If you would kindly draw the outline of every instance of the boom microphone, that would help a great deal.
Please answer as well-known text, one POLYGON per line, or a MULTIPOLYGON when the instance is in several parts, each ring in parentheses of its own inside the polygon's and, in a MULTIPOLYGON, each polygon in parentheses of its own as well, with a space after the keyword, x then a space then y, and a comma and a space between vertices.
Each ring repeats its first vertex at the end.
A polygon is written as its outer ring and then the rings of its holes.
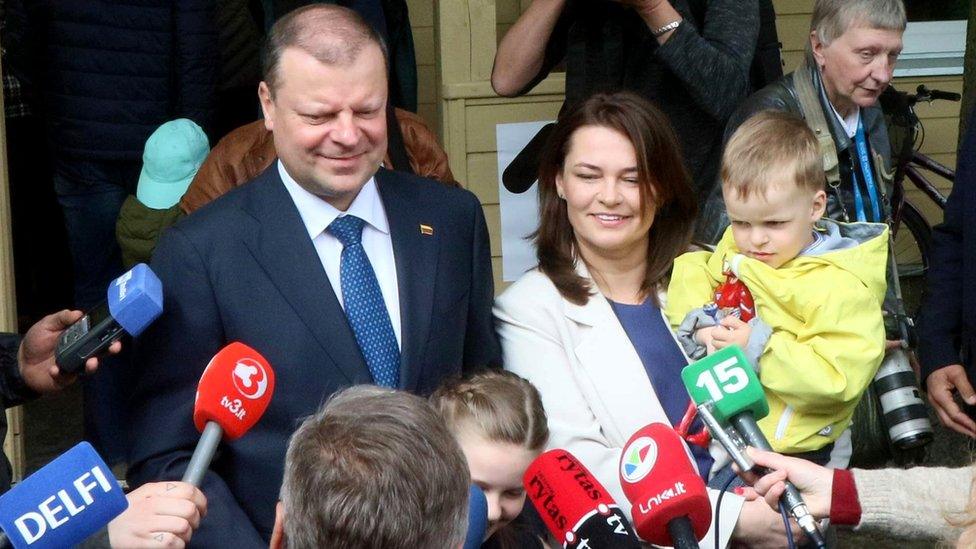
POLYGON ((541 454, 528 468, 522 478, 528 496, 555 539, 562 540, 564 549, 640 549, 640 544, 623 513, 604 488, 586 468, 569 452, 558 448, 541 454))
POLYGON ((36 472, 0 497, 0 527, 7 535, 0 534, 0 547, 7 543, 18 549, 25 548, 38 549, 71 547, 81 542, 102 528, 128 507, 128 501, 110 469, 88 442, 81 442, 36 472))
MULTIPOLYGON (((719 440, 743 471, 752 470, 761 475, 769 472, 764 468, 758 467, 745 456, 743 443, 773 453, 772 448, 755 421, 768 415, 769 409, 763 389, 752 367, 738 346, 731 345, 683 368, 681 375, 684 384, 715 439, 719 440), (731 433, 722 426, 731 426, 731 433)), ((799 492, 792 483, 787 481, 785 490, 780 500, 810 539, 818 547, 825 547, 825 541, 799 492)))
POLYGON ((463 549, 480 549, 488 526, 488 518, 487 499, 482 489, 476 485, 472 484, 469 490, 468 527, 463 546, 463 549))
POLYGON ((264 356, 241 342, 233 342, 224 347, 213 357, 201 376, 196 395, 193 418, 195 426, 202 433, 182 480, 195 486, 199 486, 221 439, 236 440, 251 428, 262 416, 271 400, 274 388, 274 373, 264 356))
POLYGON ((640 538, 656 545, 672 546, 678 549, 698 548, 698 542, 708 533, 712 517, 711 505, 704 482, 693 466, 682 441, 672 428, 662 423, 653 423, 636 432, 624 447, 620 462, 620 478, 622 489, 632 505, 633 525, 640 538))
POLYGON ((140 263, 109 284, 105 301, 85 313, 83 317, 66 329, 61 335, 58 341, 55 360, 61 372, 71 374, 83 369, 87 359, 101 354, 113 343, 126 334, 137 336, 163 312, 163 294, 161 281, 147 265, 140 263))

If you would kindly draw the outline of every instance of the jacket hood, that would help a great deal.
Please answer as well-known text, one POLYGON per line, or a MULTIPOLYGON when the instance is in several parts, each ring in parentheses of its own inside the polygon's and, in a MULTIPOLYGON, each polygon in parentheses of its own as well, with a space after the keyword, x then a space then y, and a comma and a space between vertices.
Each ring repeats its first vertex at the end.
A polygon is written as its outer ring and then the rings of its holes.
MULTIPOLYGON (((741 255, 732 237, 731 227, 727 229, 709 262, 727 262, 737 277, 749 278, 740 270, 755 272, 765 279, 775 278, 789 281, 827 265, 835 267, 849 273, 866 286, 881 304, 887 288, 886 274, 888 255, 888 225, 881 223, 842 223, 827 219, 822 219, 816 223, 816 229, 826 234, 828 242, 837 242, 841 239, 850 239, 857 243, 852 246, 840 246, 816 255, 801 255, 774 270, 760 261, 741 255)), ((722 269, 724 265, 715 265, 711 267, 722 269)))

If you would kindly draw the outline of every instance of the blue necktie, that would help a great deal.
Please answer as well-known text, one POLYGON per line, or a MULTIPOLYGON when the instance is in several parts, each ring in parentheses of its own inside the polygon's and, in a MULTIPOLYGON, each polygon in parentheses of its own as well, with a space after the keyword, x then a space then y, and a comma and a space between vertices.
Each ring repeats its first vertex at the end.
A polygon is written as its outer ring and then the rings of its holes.
POLYGON ((361 241, 364 220, 349 214, 336 218, 326 229, 343 244, 340 263, 340 282, 346 316, 375 383, 382 387, 397 388, 399 383, 399 350, 388 312, 376 276, 363 247, 361 241))

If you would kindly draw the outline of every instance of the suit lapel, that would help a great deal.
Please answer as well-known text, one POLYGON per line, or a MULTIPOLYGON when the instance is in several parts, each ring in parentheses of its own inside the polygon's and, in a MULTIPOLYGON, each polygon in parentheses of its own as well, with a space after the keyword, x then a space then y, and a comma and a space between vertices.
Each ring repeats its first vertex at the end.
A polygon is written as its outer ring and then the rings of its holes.
POLYGON ((255 218, 259 226, 257 232, 243 236, 245 243, 285 299, 296 312, 336 367, 353 383, 370 383, 371 376, 319 257, 294 204, 280 179, 276 161, 252 185, 252 191, 243 208, 255 218))
POLYGON ((376 181, 389 222, 396 267, 401 316, 401 356, 400 389, 415 391, 424 366, 422 362, 430 328, 439 245, 436 219, 424 204, 420 189, 405 178, 382 168, 376 173, 376 181))

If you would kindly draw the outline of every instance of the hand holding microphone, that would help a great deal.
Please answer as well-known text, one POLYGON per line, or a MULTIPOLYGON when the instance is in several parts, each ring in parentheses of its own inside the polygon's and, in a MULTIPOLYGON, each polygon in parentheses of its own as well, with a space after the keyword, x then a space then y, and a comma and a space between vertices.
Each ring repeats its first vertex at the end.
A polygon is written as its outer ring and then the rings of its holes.
POLYGON ((830 514, 833 483, 833 470, 802 459, 782 455, 770 452, 749 448, 747 453, 757 465, 764 467, 771 472, 756 479, 751 488, 746 488, 744 495, 747 499, 762 497, 773 510, 778 510, 778 503, 784 492, 786 481, 791 482, 802 494, 811 514, 817 518, 827 518, 830 514))
POLYGON ((623 513, 596 478, 569 452, 558 448, 541 454, 528 468, 523 477, 527 496, 554 537, 561 542, 564 549, 639 549, 640 543, 623 513))
MULTIPOLYGON (((762 387, 754 371, 738 346, 732 345, 689 365, 682 370, 682 380, 692 399, 698 407, 700 416, 715 440, 719 441, 728 452, 741 471, 753 471, 760 475, 766 474, 767 470, 757 466, 745 452, 746 445, 772 452, 772 448, 758 426, 757 421, 769 414, 769 409, 762 387)), ((825 547, 825 541, 798 490, 790 482, 786 482, 781 501, 805 533, 817 547, 825 547)))
MULTIPOLYGON (((64 310, 46 316, 33 325, 24 336, 19 347, 17 361, 21 376, 29 388, 38 393, 45 394, 56 392, 71 384, 76 379, 75 375, 60 370, 55 361, 55 354, 59 338, 65 331, 84 316, 81 311, 64 310)), ((84 363, 86 373, 93 373, 98 365, 98 358, 90 357, 84 363)), ((121 343, 116 341, 107 348, 108 353, 118 353, 121 349, 121 343)))
POLYGON ((151 546, 182 547, 189 543, 193 533, 206 513, 207 504, 205 496, 199 489, 186 483, 171 481, 144 484, 126 496, 130 507, 108 524, 108 533, 110 545, 118 548, 151 546))
POLYGON ((112 282, 108 287, 106 300, 86 313, 63 332, 58 340, 55 361, 61 373, 74 374, 82 370, 91 359, 104 353, 124 335, 139 336, 163 311, 163 295, 161 281, 146 264, 139 264, 112 282))
POLYGON ((678 549, 698 548, 698 542, 705 537, 711 525, 712 509, 704 482, 693 466, 682 441, 672 428, 660 423, 653 423, 636 432, 624 447, 620 462, 620 480, 623 491, 631 503, 634 529, 641 538, 656 545, 672 546, 678 549))
POLYGON ((199 487, 221 439, 236 440, 253 427, 267 409, 274 391, 274 373, 267 361, 261 354, 241 342, 233 342, 224 347, 213 357, 201 376, 195 399, 193 419, 196 427, 202 434, 185 472, 182 481, 199 487))

